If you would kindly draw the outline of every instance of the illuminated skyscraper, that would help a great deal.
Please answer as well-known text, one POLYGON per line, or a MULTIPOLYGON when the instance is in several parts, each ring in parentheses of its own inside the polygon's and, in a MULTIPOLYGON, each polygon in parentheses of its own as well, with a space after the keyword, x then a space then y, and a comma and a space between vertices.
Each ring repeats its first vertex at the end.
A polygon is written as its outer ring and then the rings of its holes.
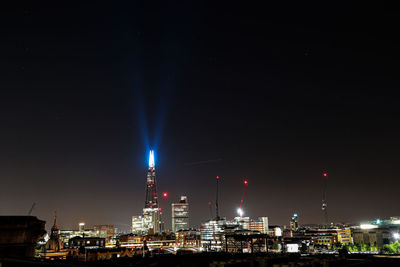
POLYGON ((149 234, 156 233, 160 233, 162 228, 160 212, 158 204, 158 196, 156 183, 155 164, 154 152, 155 151, 151 150, 149 156, 149 166, 147 175, 146 192, 145 207, 143 210, 143 224, 145 228, 149 234))
POLYGON ((290 230, 295 231, 297 231, 299 227, 298 222, 298 214, 296 213, 295 212, 291 218, 290 223, 290 230))
POLYGON ((186 196, 181 196, 181 200, 177 203, 173 203, 172 206, 172 230, 175 232, 182 229, 189 229, 189 204, 186 196))
POLYGON ((149 208, 153 209, 154 208, 158 208, 158 197, 156 185, 155 165, 154 152, 153 150, 150 151, 149 160, 149 166, 147 176, 146 193, 145 208, 149 208))
POLYGON ((149 234, 160 233, 162 228, 160 212, 158 202, 158 196, 156 182, 155 165, 155 161, 154 152, 155 151, 151 150, 149 156, 149 166, 147 174, 146 187, 146 191, 145 206, 143 210, 143 216, 132 216, 132 232, 138 234, 149 234))

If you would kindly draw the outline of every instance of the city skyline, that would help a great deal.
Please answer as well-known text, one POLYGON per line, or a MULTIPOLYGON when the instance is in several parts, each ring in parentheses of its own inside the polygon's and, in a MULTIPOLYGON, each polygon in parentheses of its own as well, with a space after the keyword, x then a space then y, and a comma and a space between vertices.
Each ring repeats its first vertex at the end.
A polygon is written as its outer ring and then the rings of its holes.
POLYGON ((0 203, 0 215, 27 215, 35 202, 32 215, 51 223, 53 210, 57 210, 59 228, 71 228, 83 221, 88 225, 112 224, 121 229, 130 230, 131 216, 142 212, 149 150, 154 148, 156 155, 158 192, 169 192, 164 204, 168 209, 164 220, 171 229, 171 203, 182 195, 190 199, 190 225, 198 226, 210 217, 209 202, 215 203, 215 177, 220 176, 219 212, 221 217, 234 218, 241 200, 244 176, 250 181, 242 207, 245 215, 255 219, 266 215, 271 225, 288 225, 293 213, 299 214, 299 224, 324 223, 321 207, 324 187, 322 173, 328 172, 326 198, 329 222, 356 222, 399 215, 396 201, 400 184, 397 168, 400 148, 399 137, 400 133, 397 89, 400 83, 397 72, 400 54, 396 37, 398 12, 379 6, 357 8, 302 4, 292 10, 280 5, 261 6, 230 3, 145 3, 134 1, 113 3, 22 4, 3 9, 1 29, 5 40, 0 45, 2 79, 0 85, 3 93, 0 99, 0 203))

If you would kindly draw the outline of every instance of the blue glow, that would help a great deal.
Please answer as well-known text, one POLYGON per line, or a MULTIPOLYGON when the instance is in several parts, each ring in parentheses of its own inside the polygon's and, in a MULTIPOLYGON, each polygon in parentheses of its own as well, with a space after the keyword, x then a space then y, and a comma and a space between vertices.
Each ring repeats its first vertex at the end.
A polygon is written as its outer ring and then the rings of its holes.
POLYGON ((155 166, 154 151, 155 150, 150 150, 149 159, 149 167, 154 168, 155 166))

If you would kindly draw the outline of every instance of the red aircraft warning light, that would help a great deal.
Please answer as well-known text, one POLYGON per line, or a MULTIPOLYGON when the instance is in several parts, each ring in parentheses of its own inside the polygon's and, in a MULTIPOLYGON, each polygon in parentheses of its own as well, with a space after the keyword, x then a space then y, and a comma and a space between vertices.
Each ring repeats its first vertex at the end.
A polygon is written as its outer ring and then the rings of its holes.
POLYGON ((248 185, 248 180, 244 180, 244 184, 247 185, 248 185))
POLYGON ((323 176, 326 177, 329 175, 327 173, 323 173, 323 176))
POLYGON ((163 194, 163 198, 164 196, 166 198, 168 195, 167 191, 166 193, 165 191, 163 194))
POLYGON ((219 180, 219 176, 216 176, 216 179, 219 180))

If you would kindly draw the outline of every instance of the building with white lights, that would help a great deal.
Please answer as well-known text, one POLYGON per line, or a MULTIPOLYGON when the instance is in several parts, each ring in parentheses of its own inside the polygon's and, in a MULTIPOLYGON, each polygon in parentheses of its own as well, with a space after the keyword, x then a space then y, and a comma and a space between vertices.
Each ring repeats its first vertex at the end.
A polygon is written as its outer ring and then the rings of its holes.
POLYGON ((294 213, 290 220, 290 230, 293 231, 297 231, 299 229, 298 218, 298 214, 296 213, 294 213))
POLYGON ((358 227, 354 227, 351 229, 351 233, 354 243, 360 243, 372 245, 377 246, 378 249, 381 249, 384 245, 392 243, 400 240, 400 217, 392 217, 388 220, 384 220, 378 219, 372 221, 361 223, 358 227))
POLYGON ((267 234, 268 232, 269 227, 268 222, 268 217, 260 217, 256 220, 250 220, 249 223, 249 227, 248 229, 252 231, 257 231, 263 234, 267 234))
POLYGON ((152 234, 161 233, 163 228, 161 217, 161 213, 158 202, 158 197, 156 180, 155 167, 155 161, 154 152, 155 151, 151 150, 149 156, 149 166, 147 174, 146 185, 146 189, 145 206, 143 210, 143 214, 140 216, 132 216, 132 232, 139 234, 152 234))
POLYGON ((225 220, 227 219, 220 219, 218 220, 210 220, 202 224, 200 229, 201 233, 201 245, 204 250, 211 251, 221 251, 223 247, 224 239, 224 229, 229 225, 236 225, 238 224, 234 223, 231 222, 225 220))
POLYGON ((183 229, 189 229, 189 204, 186 196, 181 196, 180 202, 176 203, 172 203, 172 232, 176 232, 183 229))

